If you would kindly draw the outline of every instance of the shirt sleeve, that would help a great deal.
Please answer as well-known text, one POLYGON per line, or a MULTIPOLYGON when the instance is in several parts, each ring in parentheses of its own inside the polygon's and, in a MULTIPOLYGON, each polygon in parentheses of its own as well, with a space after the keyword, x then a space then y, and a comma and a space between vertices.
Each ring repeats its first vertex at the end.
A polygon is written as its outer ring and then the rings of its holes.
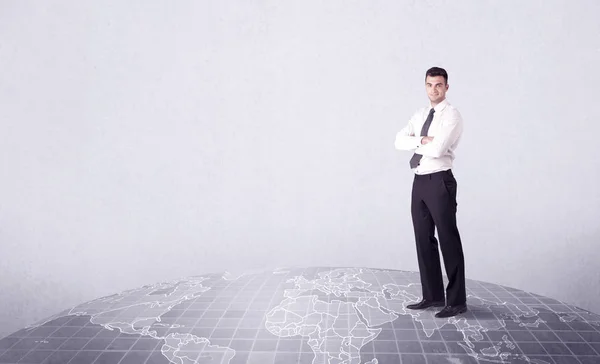
POLYGON ((415 113, 411 118, 406 126, 399 131, 396 135, 395 142, 395 148, 399 150, 414 150, 420 146, 422 137, 420 136, 415 136, 414 127, 415 123, 418 113, 415 113))
POLYGON ((463 124, 461 114, 455 109, 449 117, 443 119, 437 133, 433 137, 433 141, 427 144, 421 146, 415 150, 415 154, 420 154, 427 157, 438 158, 448 151, 449 147, 454 144, 462 132, 463 124))

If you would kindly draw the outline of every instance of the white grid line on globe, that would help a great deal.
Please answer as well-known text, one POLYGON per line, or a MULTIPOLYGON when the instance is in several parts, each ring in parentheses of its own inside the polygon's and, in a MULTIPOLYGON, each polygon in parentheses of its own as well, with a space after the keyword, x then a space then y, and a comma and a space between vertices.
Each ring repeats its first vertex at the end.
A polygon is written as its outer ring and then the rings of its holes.
MULTIPOLYGON (((266 320, 266 315, 273 306, 273 302, 278 292, 281 291, 280 287, 284 282, 280 281, 277 285, 273 292, 272 296, 270 297, 268 306, 265 312, 265 317, 262 318, 266 320)), ((258 339, 258 335, 262 327, 258 327, 254 338, 253 343, 248 355, 250 357, 254 351, 254 347, 255 347, 258 339)), ((261 289, 265 287, 269 279, 265 279, 261 288, 261 289)), ((276 348, 279 344, 280 336, 272 335, 277 337, 276 348)), ((253 301, 258 297, 258 293, 262 290, 257 290, 257 294, 254 296, 253 301)), ((275 360, 276 352, 273 356, 273 361, 275 360)), ((268 362, 264 364, 269 364, 268 362)))
MULTIPOLYGON (((87 326, 82 326, 79 330, 69 337, 65 339, 62 343, 55 348, 52 352, 43 362, 47 361, 57 352, 74 352, 73 356, 65 363, 69 363, 77 357, 80 352, 96 351, 94 350, 83 349, 92 342, 103 330, 109 330, 100 325, 91 323, 91 317, 89 323, 96 326, 88 326, 91 327, 98 327, 99 329, 97 333, 93 336, 89 337, 85 344, 81 345, 81 349, 73 350, 67 350, 61 349, 70 339, 74 339, 81 338, 76 335, 87 326)), ((60 327, 70 327, 66 325, 73 320, 83 316, 75 316, 65 323, 60 327)), ((118 336, 117 334, 106 346, 106 347, 110 346, 118 336)), ((97 357, 93 360, 96 361, 97 357)), ((68 315, 63 317, 69 317, 68 315)), ((117 328, 112 330, 118 330, 117 328)), ((117 352, 122 352, 121 350, 117 352)))
MULTIPOLYGON (((527 326, 525 326, 523 331, 527 332, 533 336, 535 340, 535 343, 539 344, 542 348, 548 357, 551 358, 558 355, 551 355, 546 349, 542 343, 537 338, 527 326)), ((525 354, 523 350, 519 344, 519 341, 515 339, 509 330, 506 330, 507 334, 511 337, 513 343, 518 347, 522 354, 529 356, 536 356, 529 354, 525 354)), ((498 287, 503 289, 517 299, 523 306, 529 307, 528 305, 522 302, 520 298, 505 287, 498 285, 498 287)), ((490 290, 484 285, 480 285, 493 295, 501 302, 503 301, 499 298, 490 290)), ((578 357, 574 356, 566 356, 575 360, 580 363, 582 363, 576 358, 578 357)), ((505 323, 504 328, 506 328, 506 324, 505 319, 501 320, 505 323)), ((561 339, 560 343, 565 344, 561 339)), ((513 311, 513 315, 517 313, 513 311)), ((496 318, 500 320, 497 316, 496 318)), ((552 332, 554 330, 549 330, 552 332)), ((570 351, 568 347, 566 348, 570 351)), ((524 344, 523 342, 520 344, 524 344)), ((552 311, 551 309, 548 310, 552 311)))
MULTIPOLYGON (((396 330, 393 327, 393 321, 391 329, 394 335, 397 351, 399 358, 401 358, 402 353, 398 344, 399 341, 396 334, 396 330)), ((421 348, 421 354, 426 358, 426 354, 424 349, 422 340, 420 339, 418 331, 419 329, 415 326, 415 331, 417 336, 417 340, 421 348)), ((386 269, 385 273, 389 277, 391 281, 400 286, 401 286, 390 274, 386 269)), ((383 287, 380 280, 378 278, 376 272, 370 273, 373 275, 378 283, 379 287, 383 287)), ((412 321, 414 326, 415 325, 415 321, 409 313, 405 314, 411 317, 412 321)), ((402 272, 403 276, 408 275, 404 272, 402 272)), ((386 298, 382 290, 382 295, 384 295, 384 299, 386 298)), ((403 277, 404 280, 408 281, 409 280, 403 277)), ((397 315, 402 316, 401 313, 397 315)), ((446 349, 447 351, 447 346, 446 349)))
MULTIPOLYGON (((564 305, 564 307, 569 307, 570 311, 581 318, 583 322, 588 322, 578 313, 583 312, 578 310, 577 310, 567 305, 564 305)), ((544 301, 539 300, 540 301, 539 303, 535 303, 536 306, 541 306, 550 307, 543 302, 544 301)), ((518 298, 520 297, 516 295, 512 295, 523 305, 527 306, 530 304, 528 304, 522 303, 524 302, 518 298)), ((545 352, 546 350, 541 341, 537 340, 537 336, 536 336, 532 334, 536 340, 537 343, 541 345, 544 349, 545 352)), ((68 322, 64 322, 62 326, 56 328, 53 332, 57 331, 58 330, 63 327, 67 326, 68 322)), ((490 290, 485 286, 482 286, 489 292, 493 295, 493 296, 498 298, 494 293, 494 291, 490 290)), ((582 337, 582 343, 585 343, 589 345, 589 342, 582 337)), ((560 343, 565 344, 572 341, 566 341, 560 340, 560 343)), ((57 348, 64 344, 68 338, 66 338, 65 342, 59 343, 61 344, 57 346, 57 348)), ((572 329, 573 329, 573 327, 567 323, 563 323, 572 329)), ((529 330, 528 328, 525 328, 526 331, 532 333, 533 330, 529 330)), ((135 342, 130 346, 130 350, 135 346, 135 342)), ((580 336, 576 330, 571 331, 580 336)), ((568 356, 576 360, 578 360, 576 357, 570 356, 568 356)), ((518 345, 518 341, 513 340, 514 343, 518 345)), ((554 330, 550 328, 549 329, 550 332, 554 332, 554 330)), ((82 327, 77 331, 79 332, 84 328, 82 327)), ((71 337, 75 337, 76 333, 71 335, 71 337)), ((136 344, 141 338, 141 337, 136 340, 136 344)), ((554 343, 552 342, 542 341, 546 343, 554 343)), ((510 291, 506 290, 508 293, 512 294, 510 291)), ((116 336, 113 340, 113 341, 117 339, 117 337, 116 336)), ((596 330, 597 330, 593 325, 591 326, 596 330)), ((91 336, 88 341, 89 342, 92 338, 91 336)), ((551 308, 549 311, 554 312, 551 308)), ((58 349, 53 350, 58 352, 58 349)), ((95 334, 98 336, 99 332, 95 334)), ((37 347, 41 344, 39 344, 35 346, 37 347)), ((510 331, 506 332, 510 334, 510 331)), ((22 357, 26 357, 27 354, 22 357)), ((536 330, 534 331, 538 331, 540 330, 536 330)), ((571 351, 569 347, 569 351, 571 351)), ((594 349, 593 346, 592 349, 594 349)), ((13 344, 14 345, 17 343, 13 344)), ((30 350, 31 351, 34 349, 30 350)))
MULTIPOLYGON (((178 319, 185 315, 195 298, 194 297, 194 299, 181 302, 178 305, 187 304, 187 307, 186 307, 182 310, 181 315, 176 318, 174 318, 174 322, 177 322, 177 318, 178 319)), ((165 338, 169 335, 171 330, 165 330, 163 337, 159 340, 163 341, 163 345, 165 344, 164 342, 165 338)), ((152 355, 152 353, 150 353, 144 362, 144 364, 148 362, 148 361, 152 355)), ((201 293, 200 295, 196 297, 201 297, 205 292, 209 292, 210 290, 210 289, 206 291, 201 293)), ((230 286, 231 282, 229 282, 229 284, 223 289, 227 289, 230 286)), ((164 354, 162 352, 162 347, 160 350, 161 354, 164 358, 164 354)), ((158 346, 159 344, 160 346, 160 341, 154 349, 156 350, 158 346)), ((177 306, 176 304, 176 306, 172 307, 171 310, 177 306)), ((122 361, 125 357, 125 356, 120 360, 122 361)), ((177 309, 173 310, 176 311, 180 311, 177 309)), ((166 311, 169 312, 173 312, 171 311, 166 311)), ((208 287, 206 288, 210 288, 212 287, 208 287)))
MULTIPOLYGON (((58 349, 66 343, 72 338, 75 338, 76 333, 82 330, 84 326, 72 334, 68 337, 64 337, 64 340, 55 348, 51 350, 51 354, 48 355, 44 361, 51 357, 58 351, 64 351, 58 349)), ((56 333, 59 329, 67 327, 75 327, 66 325, 72 321, 72 320, 78 318, 78 316, 74 316, 70 315, 68 316, 64 316, 59 318, 64 318, 71 317, 60 326, 57 329, 52 332, 56 333)), ((25 354, 20 360, 24 359, 28 355, 40 346, 42 343, 40 342, 31 349, 28 354, 25 354)), ((87 343, 86 344, 81 347, 84 347, 87 343)), ((75 355, 78 353, 76 351, 75 355)), ((63 337, 60 337, 61 340, 63 337)), ((89 344, 89 339, 88 342, 89 344)))
MULTIPOLYGON (((162 356, 162 350, 157 348, 161 345, 162 340, 164 346, 164 338, 169 335, 169 330, 164 331, 164 337, 159 338, 151 338, 153 337, 146 338, 146 336, 140 334, 135 341, 130 345, 128 349, 124 351, 124 355, 119 361, 119 363, 123 361, 132 350, 135 346, 141 340, 156 340, 156 344, 153 349, 135 350, 145 352, 147 356, 143 363, 145 364, 151 358, 153 353, 158 350, 160 351, 162 356)), ((184 304, 191 300, 185 300, 172 307, 171 306, 171 310, 179 305, 184 304)), ((117 335, 107 346, 108 347, 120 337, 117 335)), ((144 295, 138 295, 138 299, 139 297, 138 304, 144 295)), ((94 361, 94 363, 101 358, 101 353, 94 361)), ((187 308, 183 310, 182 315, 187 309, 187 308)), ((164 313, 172 312, 170 310, 164 313)), ((117 352, 123 352, 121 349, 117 352)), ((76 357, 75 355, 71 361, 76 357)), ((117 319, 117 317, 114 318, 117 319)), ((121 329, 115 329, 120 330, 121 329)))
MULTIPOLYGON (((398 344, 399 341, 397 336, 396 331, 393 326, 393 321, 391 324, 391 329, 394 335, 395 341, 396 346, 399 359, 401 359, 401 358, 402 352, 401 354, 400 348, 398 344)), ((394 278, 393 278, 389 272, 390 271, 385 271, 385 274, 389 277, 391 281, 400 286, 402 284, 398 284, 394 278)), ((417 341, 418 339, 422 351, 424 356, 424 349, 422 344, 419 338, 417 332, 417 341)), ((376 275, 373 271, 373 274, 378 283, 380 287, 382 287, 381 283, 376 276, 376 275)), ((413 324, 414 326, 414 321, 413 324)))
MULTIPOLYGON (((254 276, 247 276, 251 277, 238 291, 238 293, 232 297, 228 305, 223 311, 223 316, 220 317, 217 322, 212 329, 210 334, 204 336, 210 341, 213 333, 215 332, 215 330, 220 328, 219 323, 224 317, 224 316, 227 311, 231 306, 237 297, 243 292, 245 288, 249 286, 252 281, 257 278, 254 276)), ((220 293, 215 296, 213 300, 205 311, 208 311, 210 308, 221 295, 220 293)), ((228 285, 224 287, 222 291, 225 291, 231 287, 233 283, 237 281, 239 278, 230 281, 228 285)), ((234 331, 231 338, 229 338, 229 345, 233 339, 235 335, 235 331, 234 331)), ((219 341, 219 338, 213 338, 213 343, 219 341)), ((198 324, 204 315, 203 315, 195 322, 198 324)), ((262 283, 261 288, 264 286, 264 282, 262 283)), ((248 309, 244 312, 247 313, 248 309)), ((239 328, 239 322, 238 325, 239 328)))
MULTIPOLYGON (((513 343, 518 347, 522 354, 526 355, 523 351, 519 346, 517 341, 510 335, 511 331, 506 330, 506 319, 497 317, 494 312, 493 314, 497 320, 501 320, 504 325, 503 327, 507 333, 511 338, 513 343)), ((529 306, 522 302, 518 296, 514 295, 511 291, 500 285, 494 286, 500 288, 505 292, 509 294, 519 301, 520 305, 527 307, 529 306)), ((499 304, 502 304, 506 301, 504 301, 485 285, 480 283, 480 286, 492 295, 497 299, 499 304)), ((509 305, 508 307, 512 314, 516 315, 519 313, 512 310, 509 305)), ((525 331, 530 332, 525 326, 524 330, 519 331, 525 331)), ((513 302, 505 302, 510 304, 516 304, 513 302)), ((550 355, 547 352, 545 353, 550 355)))
MULTIPOLYGON (((33 339, 34 337, 29 336, 39 327, 35 327, 37 328, 31 330, 31 332, 27 335, 16 337, 14 337, 20 339, 16 341, 8 348, 7 348, 0 353, 0 358, 5 353, 9 352, 9 350, 20 342, 26 339, 33 339)), ((19 361, 27 357, 30 353, 34 352, 36 348, 40 346, 42 343, 40 342, 35 345, 31 348, 20 358, 16 361, 19 361)), ((68 320, 60 326, 57 326, 55 330, 54 330, 49 334, 47 335, 51 335, 56 332, 61 328, 62 328, 64 324, 69 322, 71 320, 68 320)), ((54 354, 54 351, 58 350, 56 349, 55 349, 51 351, 51 352, 48 356, 44 361, 54 354)), ((54 326, 49 326, 52 327, 54 326)))
MULTIPOLYGON (((83 327, 78 330, 74 332, 69 336, 59 337, 60 338, 64 338, 64 341, 62 342, 54 349, 52 351, 45 360, 52 356, 57 351, 59 351, 59 348, 66 343, 69 339, 74 338, 77 332, 81 331, 83 327)), ((61 326, 59 326, 52 332, 55 333, 62 328, 69 327, 77 327, 75 326, 68 326, 66 325, 78 316, 70 317, 74 315, 70 315, 66 316, 59 317, 56 319, 65 319, 61 326), (69 318, 68 320, 65 318, 69 318)), ((19 360, 23 359, 41 345, 42 343, 40 342, 19 360)), ((28 335, 27 337, 23 337, 23 339, 30 337, 28 335)))
MULTIPOLYGON (((252 302, 258 297, 258 293, 264 288, 268 280, 267 279, 263 279, 262 284, 261 284, 259 289, 257 289, 256 293, 253 295, 251 300, 244 311, 244 316, 246 316, 251 310, 248 308, 251 306, 251 302, 252 302)), ((239 322, 237 326, 234 330, 232 334, 231 341, 233 341, 235 336, 238 331, 240 327, 240 323, 239 322)), ((252 280, 248 280, 250 281, 244 286, 244 288, 248 286, 252 280)), ((258 333, 258 328, 256 329, 257 333, 255 336, 255 339, 258 333)), ((231 302, 228 307, 228 308, 231 307, 231 302)), ((262 278, 262 274, 261 276, 257 276, 261 278, 262 278)), ((252 278, 256 280, 257 277, 252 278)), ((254 341, 253 344, 254 346, 254 341)))
MULTIPOLYGON (((154 348, 154 352, 158 347, 164 339, 165 338, 169 335, 171 330, 167 329, 164 333, 163 337, 160 339, 154 339, 157 340, 157 344, 154 348)), ((127 356, 127 355, 139 340, 141 340, 144 336, 140 335, 140 336, 136 342, 132 344, 123 357, 119 362, 119 363, 124 360, 127 356)), ((152 355, 152 351, 144 350, 148 352, 148 356, 144 361, 145 364, 149 360, 152 355)), ((183 316, 185 312, 189 309, 189 303, 188 306, 182 310, 181 316, 183 316)), ((187 300, 185 301, 181 302, 177 305, 180 305, 188 303, 194 300, 187 300)), ((177 306, 176 304, 175 306, 171 308, 171 310, 177 306)), ((232 283, 230 282, 231 283, 227 285, 225 289, 232 283)), ((117 336, 113 341, 117 339, 119 337, 117 336)), ((160 349, 161 355, 165 356, 162 354, 162 350, 161 351, 160 349)), ((98 360, 100 356, 99 357, 95 359, 98 360)), ((169 312, 171 311, 166 311, 169 312)), ((164 341, 163 344, 164 346, 164 341)))

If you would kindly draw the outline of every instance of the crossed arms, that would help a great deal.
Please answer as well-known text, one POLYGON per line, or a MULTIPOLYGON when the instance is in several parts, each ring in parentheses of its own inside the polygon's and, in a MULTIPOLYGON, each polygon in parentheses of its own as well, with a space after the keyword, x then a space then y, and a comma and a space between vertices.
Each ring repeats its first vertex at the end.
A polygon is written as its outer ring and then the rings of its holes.
POLYGON ((456 142, 462 131, 462 119, 458 111, 453 110, 450 116, 442 119, 441 124, 438 128, 435 136, 415 136, 415 125, 414 121, 418 118, 418 113, 411 118, 406 126, 397 133, 395 141, 395 148, 399 150, 415 150, 414 153, 433 158, 438 158, 445 154, 452 145, 456 142))

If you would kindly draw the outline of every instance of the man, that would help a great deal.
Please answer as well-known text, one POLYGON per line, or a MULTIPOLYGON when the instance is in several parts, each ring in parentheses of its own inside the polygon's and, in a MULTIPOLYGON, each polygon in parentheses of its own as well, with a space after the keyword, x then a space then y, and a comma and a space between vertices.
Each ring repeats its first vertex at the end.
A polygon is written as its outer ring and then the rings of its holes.
POLYGON ((417 111, 402 130, 396 134, 395 147, 399 150, 415 150, 409 164, 415 174, 412 188, 411 211, 414 230, 422 289, 422 301, 406 306, 410 309, 425 309, 429 307, 444 307, 435 316, 441 318, 454 316, 467 311, 464 260, 462 245, 456 221, 457 200, 457 183, 452 172, 452 164, 455 157, 454 152, 459 142, 463 128, 461 113, 446 100, 446 94, 449 88, 447 72, 443 68, 434 67, 427 70, 425 80, 427 94, 430 101, 430 105, 417 111), (444 295, 444 289, 437 240, 433 234, 436 227, 445 268, 449 282, 444 295))

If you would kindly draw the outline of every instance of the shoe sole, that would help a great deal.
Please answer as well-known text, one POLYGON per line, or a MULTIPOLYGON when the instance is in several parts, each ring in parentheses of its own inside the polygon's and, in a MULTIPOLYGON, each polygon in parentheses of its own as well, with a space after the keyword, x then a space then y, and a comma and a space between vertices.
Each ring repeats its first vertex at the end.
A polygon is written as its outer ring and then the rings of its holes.
POLYGON ((412 310, 424 310, 428 308, 435 307, 445 307, 445 304, 443 303, 439 304, 431 305, 430 306, 417 308, 411 308, 407 306, 405 307, 412 310))

